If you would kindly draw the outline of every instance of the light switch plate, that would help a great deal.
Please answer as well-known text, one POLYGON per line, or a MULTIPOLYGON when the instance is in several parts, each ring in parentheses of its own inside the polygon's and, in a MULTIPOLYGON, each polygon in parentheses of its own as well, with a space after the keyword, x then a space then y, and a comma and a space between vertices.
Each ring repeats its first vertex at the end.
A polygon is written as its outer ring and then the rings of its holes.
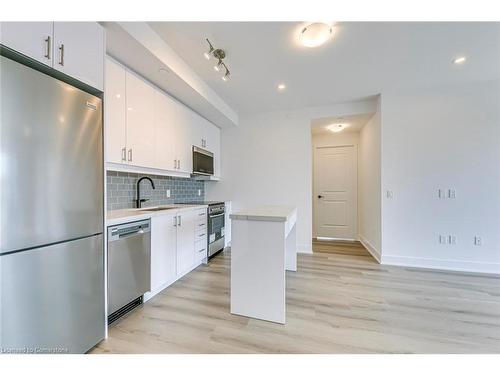
POLYGON ((167 198, 170 198, 170 189, 167 189, 166 195, 167 193, 167 198))
POLYGON ((443 199, 445 198, 445 194, 443 189, 438 189, 438 198, 443 199))
POLYGON ((201 189, 198 189, 198 196, 201 196, 201 189))
POLYGON ((393 199, 393 197, 394 195, 392 190, 387 190, 386 195, 388 199, 393 199))
POLYGON ((456 245, 457 241, 457 237, 454 235, 449 235, 448 238, 448 243, 452 245, 456 245))
POLYGON ((442 244, 447 244, 448 242, 448 237, 444 235, 439 235, 439 243, 442 244))

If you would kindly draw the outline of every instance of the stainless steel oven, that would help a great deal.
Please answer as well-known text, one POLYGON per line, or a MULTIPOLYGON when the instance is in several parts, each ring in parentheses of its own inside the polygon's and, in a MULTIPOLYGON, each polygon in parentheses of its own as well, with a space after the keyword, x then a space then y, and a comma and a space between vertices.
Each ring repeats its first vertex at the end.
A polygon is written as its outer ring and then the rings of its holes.
POLYGON ((213 153, 198 147, 193 146, 193 174, 195 175, 210 176, 214 174, 214 162, 213 153))
POLYGON ((219 202, 215 203, 210 203, 208 209, 208 257, 210 257, 224 249, 224 241, 225 219, 225 206, 224 202, 219 202))

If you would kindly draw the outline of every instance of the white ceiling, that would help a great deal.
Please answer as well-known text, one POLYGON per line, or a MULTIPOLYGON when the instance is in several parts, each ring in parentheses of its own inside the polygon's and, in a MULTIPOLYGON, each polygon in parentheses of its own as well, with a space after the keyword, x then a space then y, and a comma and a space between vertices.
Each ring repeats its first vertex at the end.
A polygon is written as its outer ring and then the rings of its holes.
POLYGON ((311 124, 311 131, 313 135, 326 134, 333 134, 354 133, 359 132, 363 127, 370 119, 373 115, 373 113, 368 114, 362 114, 349 116, 324 118, 318 119, 314 119, 311 124), (345 123, 350 125, 339 133, 333 133, 326 128, 330 124, 345 123))
POLYGON ((448 22, 430 23, 341 22, 335 25, 335 38, 322 47, 311 49, 299 45, 295 36, 303 23, 283 22, 151 22, 150 25, 228 104, 241 113, 321 105, 367 97, 396 88, 412 88, 500 78, 500 23, 452 23, 448 22), (226 62, 231 71, 231 82, 223 82, 203 55, 207 47, 206 40, 207 36, 216 48, 225 48, 227 55, 226 62), (468 56, 464 65, 454 65, 451 60, 460 55, 468 56), (278 92, 275 87, 283 81, 288 87, 284 92, 278 92))

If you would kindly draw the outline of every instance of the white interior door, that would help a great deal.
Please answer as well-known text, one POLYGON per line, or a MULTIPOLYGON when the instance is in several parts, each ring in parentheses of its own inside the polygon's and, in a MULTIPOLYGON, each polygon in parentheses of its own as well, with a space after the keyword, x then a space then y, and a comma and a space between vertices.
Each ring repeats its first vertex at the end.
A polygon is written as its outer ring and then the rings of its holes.
POLYGON ((315 149, 314 168, 314 221, 315 237, 323 237, 343 239, 356 239, 357 229, 357 151, 355 146, 344 146, 340 147, 319 147, 315 149))

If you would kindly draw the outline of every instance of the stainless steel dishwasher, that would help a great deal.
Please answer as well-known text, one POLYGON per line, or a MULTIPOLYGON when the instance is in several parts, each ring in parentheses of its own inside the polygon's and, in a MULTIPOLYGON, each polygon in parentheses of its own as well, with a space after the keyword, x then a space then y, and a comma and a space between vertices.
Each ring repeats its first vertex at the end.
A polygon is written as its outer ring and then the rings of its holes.
POLYGON ((151 259, 151 244, 150 219, 113 226, 108 227, 108 325, 142 303, 143 294, 150 291, 151 259))

